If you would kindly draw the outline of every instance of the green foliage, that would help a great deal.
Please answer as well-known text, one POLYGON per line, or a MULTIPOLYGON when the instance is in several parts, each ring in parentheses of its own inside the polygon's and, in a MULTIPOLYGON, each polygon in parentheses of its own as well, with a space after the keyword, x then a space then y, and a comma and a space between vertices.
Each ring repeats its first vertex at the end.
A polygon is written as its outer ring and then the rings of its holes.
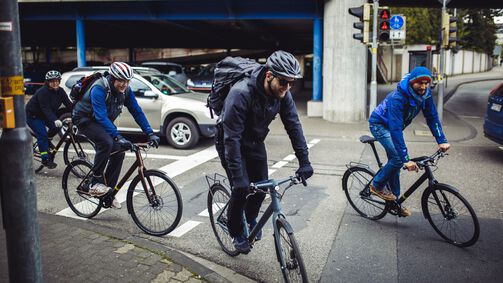
MULTIPOLYGON (((457 22, 458 30, 457 35, 460 40, 459 44, 462 48, 492 54, 495 44, 497 27, 494 21, 494 17, 503 15, 503 10, 485 9, 457 9, 458 24, 457 22)), ((441 8, 415 8, 393 7, 391 9, 392 14, 403 14, 406 18, 406 23, 407 33, 406 44, 426 44, 435 45, 439 43, 439 37, 441 21, 441 8)), ((454 13, 449 11, 451 15, 454 13)))

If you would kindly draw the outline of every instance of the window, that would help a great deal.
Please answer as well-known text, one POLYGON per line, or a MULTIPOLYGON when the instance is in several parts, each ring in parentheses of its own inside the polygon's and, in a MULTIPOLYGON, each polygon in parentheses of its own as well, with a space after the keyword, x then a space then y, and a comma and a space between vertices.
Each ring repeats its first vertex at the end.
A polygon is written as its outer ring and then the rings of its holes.
POLYGON ((151 90, 148 86, 136 78, 133 78, 131 81, 129 86, 130 86, 136 97, 144 97, 145 90, 146 91, 151 90))
POLYGON ((84 77, 84 75, 73 75, 72 77, 71 75, 65 83, 65 86, 69 88, 70 90, 80 78, 84 77))

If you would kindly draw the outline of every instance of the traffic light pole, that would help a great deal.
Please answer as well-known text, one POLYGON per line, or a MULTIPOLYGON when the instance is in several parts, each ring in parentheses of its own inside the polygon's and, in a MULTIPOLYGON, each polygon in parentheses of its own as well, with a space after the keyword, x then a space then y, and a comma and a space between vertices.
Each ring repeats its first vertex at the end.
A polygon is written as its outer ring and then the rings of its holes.
POLYGON ((0 196, 4 231, 5 229, 8 265, 10 282, 43 282, 39 246, 39 233, 37 215, 36 196, 33 175, 31 140, 31 136, 26 126, 26 117, 24 107, 24 91, 18 8, 17 0, 0 0, 0 93, 3 101, 12 101, 11 108, 3 113, 4 118, 14 112, 13 124, 4 125, 0 139, 0 170, 1 174, 0 187, 0 196))
POLYGON ((372 38, 371 53, 372 57, 371 68, 371 76, 370 91, 369 114, 369 118, 373 111, 376 107, 377 99, 377 75, 376 71, 377 65, 377 46, 378 48, 377 39, 377 33, 378 17, 379 1, 375 0, 373 2, 373 27, 372 38))
MULTIPOLYGON (((443 24, 441 24, 441 30, 440 35, 441 33, 440 46, 440 55, 439 78, 439 85, 438 94, 437 109, 440 123, 443 119, 443 112, 444 96, 445 82, 444 78, 445 68, 445 49, 442 43, 444 34, 442 31, 442 28, 443 24)), ((446 11, 446 1, 448 0, 439 0, 443 3, 442 10, 442 16, 446 11)))

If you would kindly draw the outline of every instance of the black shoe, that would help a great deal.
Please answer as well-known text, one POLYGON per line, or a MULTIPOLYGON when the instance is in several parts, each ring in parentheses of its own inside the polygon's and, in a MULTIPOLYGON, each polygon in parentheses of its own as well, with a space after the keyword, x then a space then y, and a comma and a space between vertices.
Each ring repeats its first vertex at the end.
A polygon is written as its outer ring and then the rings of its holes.
POLYGON ((48 168, 51 169, 53 169, 57 167, 57 164, 51 160, 49 159, 44 159, 46 160, 42 160, 42 165, 43 165, 48 168))
POLYGON ((233 244, 236 250, 241 253, 246 254, 250 253, 251 247, 248 240, 248 239, 243 236, 238 236, 233 239, 233 244))

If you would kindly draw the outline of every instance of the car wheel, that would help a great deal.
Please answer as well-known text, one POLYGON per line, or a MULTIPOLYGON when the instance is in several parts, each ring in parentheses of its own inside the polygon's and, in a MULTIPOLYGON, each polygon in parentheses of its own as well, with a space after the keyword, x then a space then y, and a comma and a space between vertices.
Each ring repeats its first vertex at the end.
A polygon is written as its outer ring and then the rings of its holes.
POLYGON ((168 142, 174 147, 178 149, 189 149, 196 145, 199 139, 199 132, 197 127, 195 123, 191 119, 184 117, 178 117, 170 121, 166 129, 166 137, 168 142))

